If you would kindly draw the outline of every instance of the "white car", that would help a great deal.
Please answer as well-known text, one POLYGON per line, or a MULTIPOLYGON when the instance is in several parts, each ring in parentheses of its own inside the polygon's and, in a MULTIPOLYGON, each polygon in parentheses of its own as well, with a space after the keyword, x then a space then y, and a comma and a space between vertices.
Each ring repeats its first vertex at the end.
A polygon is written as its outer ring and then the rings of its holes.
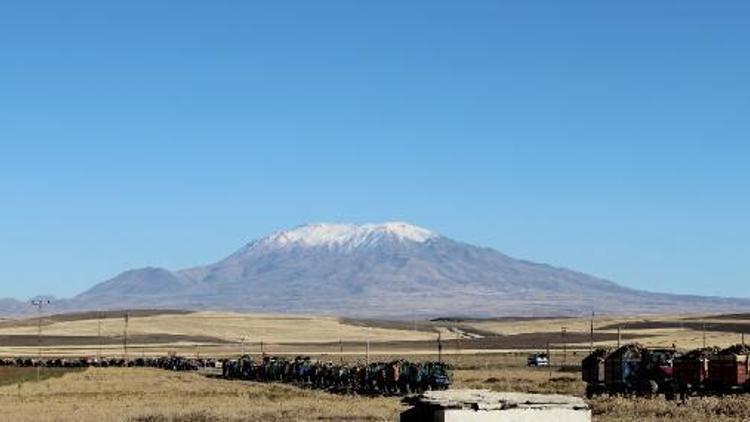
POLYGON ((536 354, 528 357, 527 362, 527 366, 537 366, 535 367, 549 366, 549 359, 547 355, 545 354, 536 354))

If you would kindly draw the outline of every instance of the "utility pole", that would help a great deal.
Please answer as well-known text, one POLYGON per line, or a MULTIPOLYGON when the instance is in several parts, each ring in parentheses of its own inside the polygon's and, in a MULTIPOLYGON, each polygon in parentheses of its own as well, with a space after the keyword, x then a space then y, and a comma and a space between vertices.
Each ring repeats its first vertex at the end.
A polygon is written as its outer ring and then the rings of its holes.
POLYGON ((741 343, 744 347, 745 345, 745 333, 743 333, 745 332, 741 333, 741 343))
POLYGON ((240 357, 244 356, 245 354, 245 337, 241 337, 240 339, 241 345, 241 352, 240 357))
POLYGON ((51 303, 49 299, 36 299, 31 301, 31 305, 37 307, 38 311, 38 359, 39 361, 37 367, 37 383, 40 379, 41 364, 42 354, 42 320, 43 308, 51 303))
POLYGON ((457 347, 456 366, 457 367, 459 366, 461 354, 461 332, 457 329, 456 335, 457 347))
POLYGON ((340 358, 340 362, 343 366, 343 360, 344 362, 343 355, 343 343, 341 338, 339 338, 339 348, 340 358))
POLYGON ((619 349, 621 346, 621 327, 622 326, 618 325, 617 330, 617 348, 619 349))
POLYGON ((130 317, 128 312, 126 312, 124 316, 124 321, 123 342, 123 346, 124 358, 127 364, 128 356, 128 329, 129 321, 130 317))
POLYGON ((265 357, 264 344, 263 338, 261 336, 260 343, 260 350, 262 358, 264 358, 265 357))
POLYGON ((703 348, 705 349, 707 344, 706 335, 706 326, 705 321, 702 325, 702 329, 703 333, 702 334, 703 344, 703 348))
POLYGON ((438 336, 437 342, 438 350, 438 362, 441 363, 442 363, 442 347, 443 349, 441 334, 439 331, 438 336))
POLYGON ((590 353, 592 353, 594 349, 594 323, 595 313, 593 310, 591 314, 590 329, 590 353))
POLYGON ((550 379, 552 376, 552 361, 550 351, 550 345, 549 340, 546 344, 546 352, 548 361, 549 375, 550 379))
POLYGON ((98 349, 97 358, 99 362, 100 363, 101 363, 102 353, 102 346, 103 348, 102 339, 102 315, 100 312, 98 315, 98 322, 97 320, 98 326, 97 333, 98 345, 98 349))
POLYGON ((370 356, 369 358, 370 352, 370 330, 369 327, 367 331, 366 344, 366 351, 365 349, 366 355, 366 364, 369 365, 370 361, 370 356))
POLYGON ((566 334, 567 330, 567 327, 561 327, 561 336, 563 345, 563 357, 562 366, 563 368, 566 364, 567 358, 567 345, 565 339, 566 334))

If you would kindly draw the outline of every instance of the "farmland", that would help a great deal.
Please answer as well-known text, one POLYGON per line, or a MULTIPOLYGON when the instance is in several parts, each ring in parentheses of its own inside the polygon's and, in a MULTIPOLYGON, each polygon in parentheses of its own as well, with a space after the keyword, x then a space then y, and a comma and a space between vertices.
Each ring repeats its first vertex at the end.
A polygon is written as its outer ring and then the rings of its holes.
MULTIPOLYGON (((89 368, 40 381, 0 387, 0 411, 8 420, 25 421, 48 421, 69 420, 92 421, 107 420, 128 422, 145 421, 165 421, 316 420, 320 421, 357 420, 381 421, 395 420, 404 407, 397 397, 363 397, 348 395, 342 396, 280 384, 263 384, 207 378, 195 373, 179 373, 143 368, 89 368)), ((480 357, 465 357, 455 372, 456 387, 487 388, 499 391, 518 391, 540 393, 582 394, 582 385, 576 373, 531 369, 521 366, 521 360, 503 355, 489 355, 480 357)), ((713 420, 745 420, 750 417, 750 399, 738 397, 693 399, 684 405, 659 399, 645 399, 601 398, 590 401, 596 421, 668 420, 686 422, 713 420)))
MULTIPOLYGON (((494 390, 583 395, 584 386, 574 365, 589 351, 589 319, 516 319, 402 322, 363 320, 341 320, 329 317, 249 314, 134 312, 128 323, 128 353, 132 356, 174 353, 187 356, 237 357, 243 351, 257 355, 262 345, 265 353, 292 356, 302 352, 323 360, 355 361, 406 358, 413 360, 437 359, 436 340, 439 333, 443 343, 442 358, 453 365, 456 388, 486 388, 494 390), (553 365, 568 364, 567 368, 537 369, 524 367, 527 351, 540 351, 550 343, 553 365)), ((259 420, 394 420, 404 408, 398 397, 364 397, 332 394, 285 385, 221 380, 193 373, 178 373, 146 368, 93 368, 74 370, 42 368, 40 382, 36 381, 36 368, 1 368, 0 373, 0 412, 10 420, 220 421, 259 420)), ((37 347, 37 320, 0 322, 0 353, 4 355, 87 356, 96 355, 114 356, 123 355, 124 321, 119 313, 45 317, 42 321, 42 348, 37 347)), ((595 344, 616 344, 618 326, 624 341, 636 341, 649 345, 676 345, 685 349, 702 345, 704 333, 709 344, 726 345, 739 342, 750 316, 660 316, 596 319, 595 344)), ((684 404, 655 399, 598 398, 590 401, 595 421, 668 420, 687 422, 703 420, 741 420, 750 418, 750 398, 743 396, 693 399, 684 404)))
MULTIPOLYGON (((51 356, 118 355, 123 353, 124 336, 127 330, 129 353, 157 355, 173 352, 184 355, 235 356, 243 351, 259 353, 262 342, 265 352, 285 354, 303 353, 316 355, 363 354, 369 341, 371 353, 434 353, 439 333, 446 353, 482 353, 539 350, 549 347, 554 350, 566 348, 574 352, 588 352, 590 345, 590 318, 567 318, 547 319, 511 318, 487 320, 391 321, 342 319, 322 316, 165 311, 138 311, 131 313, 126 330, 123 312, 90 313, 42 317, 42 353, 51 356)), ((594 345, 613 345, 617 343, 619 326, 621 341, 635 341, 647 345, 688 349, 702 346, 705 337, 706 343, 723 347, 740 342, 742 332, 750 332, 750 315, 706 316, 666 316, 617 317, 609 316, 595 318, 594 345)), ((0 356, 33 355, 39 354, 38 320, 32 319, 17 321, 0 321, 0 356)))

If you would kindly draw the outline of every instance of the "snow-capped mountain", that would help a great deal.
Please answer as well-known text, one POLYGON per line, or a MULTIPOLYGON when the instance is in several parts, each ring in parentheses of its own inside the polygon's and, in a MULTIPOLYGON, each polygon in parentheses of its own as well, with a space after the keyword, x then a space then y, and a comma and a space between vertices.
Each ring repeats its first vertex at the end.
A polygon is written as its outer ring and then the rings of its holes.
MULTIPOLYGON (((274 233, 249 243, 228 257, 214 264, 175 271, 158 268, 129 270, 71 299, 57 302, 57 311, 136 308, 167 308, 319 313, 354 316, 407 317, 532 315, 583 315, 593 310, 599 313, 622 313, 725 312, 750 310, 750 300, 659 294, 629 289, 609 281, 570 270, 512 258, 492 249, 473 246, 452 240, 435 232, 402 222, 378 224, 309 224, 274 233)), ((13 303, 0 304, 11 310, 13 303)))
POLYGON ((388 222, 380 224, 329 224, 325 223, 304 225, 293 229, 277 232, 250 244, 250 247, 264 250, 281 249, 295 247, 318 247, 349 252, 362 248, 372 248, 385 241, 424 243, 437 238, 437 234, 428 230, 402 222, 388 222))

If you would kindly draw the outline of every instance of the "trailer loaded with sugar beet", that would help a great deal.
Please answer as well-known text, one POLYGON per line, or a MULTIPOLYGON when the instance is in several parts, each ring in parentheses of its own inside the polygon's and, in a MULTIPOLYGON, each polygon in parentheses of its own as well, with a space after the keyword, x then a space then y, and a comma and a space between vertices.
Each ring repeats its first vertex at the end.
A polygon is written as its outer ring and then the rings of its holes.
POLYGON ((596 395, 602 394, 606 392, 605 379, 605 358, 611 353, 611 349, 607 348, 599 348, 594 351, 582 361, 582 378, 586 385, 586 397, 591 398, 596 395))
POLYGON ((720 395, 746 393, 750 393, 750 347, 741 344, 723 349, 714 347, 702 348, 680 353, 672 349, 646 348, 637 344, 629 344, 612 351, 605 349, 598 349, 582 360, 582 380, 587 383, 586 394, 589 398, 599 394, 650 396, 663 394, 667 399, 673 399, 677 393, 684 399, 690 396, 720 395))
POLYGON ((709 364, 711 360, 718 353, 719 349, 715 347, 708 347, 706 348, 699 348, 677 356, 674 361, 674 369, 673 374, 675 390, 684 399, 686 395, 695 394, 704 395, 708 390, 709 371, 710 367, 709 364))
POLYGON ((750 372, 750 347, 741 344, 721 350, 709 360, 709 386, 713 391, 721 394, 735 392, 746 392, 750 391, 750 378, 748 373, 750 372))
POLYGON ((582 361, 582 378, 587 384, 586 392, 588 397, 600 394, 650 396, 662 394, 671 399, 674 393, 672 376, 675 351, 671 349, 650 349, 637 344, 627 344, 611 352, 605 349, 598 349, 582 361))

